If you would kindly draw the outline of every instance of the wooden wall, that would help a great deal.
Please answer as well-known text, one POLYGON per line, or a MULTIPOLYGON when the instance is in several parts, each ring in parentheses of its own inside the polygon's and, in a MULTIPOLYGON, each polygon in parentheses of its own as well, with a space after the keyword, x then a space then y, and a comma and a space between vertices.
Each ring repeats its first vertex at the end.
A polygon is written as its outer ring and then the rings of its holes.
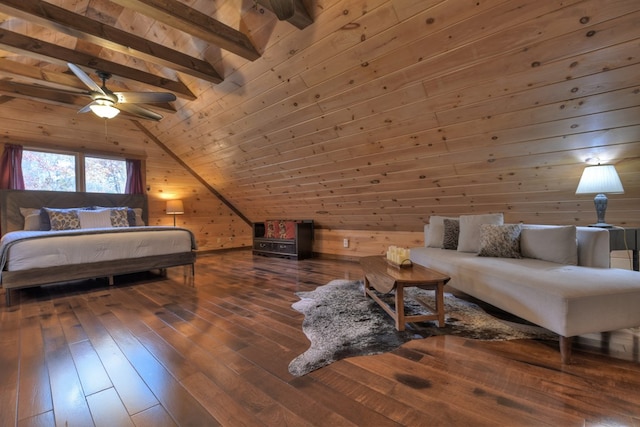
POLYGON ((0 108, 0 120, 3 124, 1 143, 11 143, 33 148, 67 149, 96 154, 115 154, 144 159, 149 207, 149 221, 151 225, 173 225, 173 216, 165 213, 167 199, 183 199, 185 214, 176 216, 178 225, 188 228, 195 233, 199 249, 203 251, 243 247, 251 247, 251 227, 235 214, 171 156, 142 132, 139 127, 127 119, 108 121, 106 129, 103 121, 90 114, 79 116, 71 109, 15 99, 11 104, 11 108, 0 108))
MULTIPOLYGON (((99 150, 137 153, 146 156, 152 219, 159 224, 173 221, 163 213, 163 198, 183 197, 189 212, 179 220, 195 230, 202 248, 242 247, 251 244, 249 227, 206 189, 211 186, 251 221, 279 218, 314 219, 318 230, 314 251, 346 257, 382 252, 388 243, 411 246, 422 240, 422 227, 431 215, 503 212, 507 222, 589 225, 596 219, 591 195, 574 195, 587 158, 617 165, 626 193, 609 197, 608 223, 640 227, 640 1, 565 0, 561 1, 517 0, 320 0, 307 2, 315 23, 301 31, 250 1, 232 0, 221 2, 200 0, 184 2, 248 34, 262 56, 251 62, 116 6, 100 11, 102 2, 91 2, 93 16, 107 16, 120 27, 210 61, 225 78, 218 86, 183 74, 178 76, 197 96, 196 101, 176 100, 177 112, 156 123, 144 124, 150 133, 206 183, 206 187, 123 116, 109 122, 108 139, 104 140, 104 123, 88 115, 78 117, 73 109, 5 98, 0 108, 4 141, 57 145, 84 146, 99 150), (342 248, 343 237, 352 239, 350 248, 342 248)), ((60 0, 55 3, 72 8, 72 0, 60 0)))

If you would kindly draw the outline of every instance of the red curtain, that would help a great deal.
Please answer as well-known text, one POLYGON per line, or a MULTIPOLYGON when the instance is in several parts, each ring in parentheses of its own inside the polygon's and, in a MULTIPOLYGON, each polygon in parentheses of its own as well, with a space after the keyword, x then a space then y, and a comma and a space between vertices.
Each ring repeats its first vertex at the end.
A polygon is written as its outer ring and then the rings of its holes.
POLYGON ((127 179, 125 189, 125 194, 144 194, 144 190, 142 176, 142 161, 135 159, 126 159, 127 179))
POLYGON ((4 151, 0 163, 0 189, 9 189, 24 190, 24 182, 21 163, 23 150, 22 146, 10 144, 5 144, 4 151))

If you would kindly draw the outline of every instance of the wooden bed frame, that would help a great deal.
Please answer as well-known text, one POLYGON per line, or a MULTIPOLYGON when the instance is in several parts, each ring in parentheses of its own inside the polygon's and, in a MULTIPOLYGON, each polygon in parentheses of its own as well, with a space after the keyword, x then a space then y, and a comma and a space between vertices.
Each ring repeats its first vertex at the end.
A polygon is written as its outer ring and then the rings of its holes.
MULTIPOLYGON (((164 273, 168 267, 184 266, 184 275, 185 283, 194 283, 196 252, 190 251, 182 253, 83 264, 73 268, 67 266, 40 268, 18 271, 2 271, 1 284, 5 290, 7 307, 11 305, 10 290, 78 280, 105 277, 113 284, 113 276, 159 269, 164 273)), ((148 223, 146 195, 132 195, 68 192, 0 190, 0 225, 2 234, 23 229, 24 221, 19 208, 39 208, 43 207, 62 208, 93 206, 142 208, 144 222, 148 223)))

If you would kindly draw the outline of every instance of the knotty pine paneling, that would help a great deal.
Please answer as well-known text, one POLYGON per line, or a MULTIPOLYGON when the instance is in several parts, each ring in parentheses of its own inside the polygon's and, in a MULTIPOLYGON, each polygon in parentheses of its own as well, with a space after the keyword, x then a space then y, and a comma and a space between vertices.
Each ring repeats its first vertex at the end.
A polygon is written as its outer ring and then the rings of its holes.
MULTIPOLYGON (((253 62, 209 45, 124 8, 92 3, 87 15, 211 62, 225 79, 217 86, 137 59, 112 56, 133 66, 184 82, 198 98, 193 101, 177 100, 175 114, 167 113, 160 123, 144 123, 145 127, 177 157, 253 222, 271 218, 307 218, 316 220, 315 252, 349 257, 383 252, 388 243, 409 246, 421 239, 422 226, 434 214, 454 215, 503 211, 508 222, 519 222, 585 225, 594 222, 593 196, 574 194, 587 157, 617 166, 626 193, 611 196, 606 220, 619 225, 640 226, 640 60, 640 6, 636 0, 622 0, 606 4, 598 0, 545 1, 525 0, 460 1, 456 0, 321 0, 307 3, 315 23, 301 31, 252 2, 183 1, 184 3, 247 33, 262 56, 253 62), (344 234, 352 237, 350 249, 341 247, 344 234)), ((250 228, 173 158, 122 116, 109 122, 105 139, 103 122, 89 115, 77 116, 74 109, 16 100, 0 104, 3 140, 126 154, 146 157, 152 224, 172 224, 173 218, 163 214, 165 198, 182 197, 188 212, 176 219, 196 232, 202 249, 250 246, 250 228)), ((26 32, 55 38, 55 32, 41 33, 35 26, 26 26, 26 32)), ((61 7, 78 8, 71 0, 58 0, 61 7)), ((132 82, 120 82, 136 90, 146 90, 132 82)), ((16 32, 23 28, 19 21, 11 24, 16 32)), ((78 48, 91 49, 85 41, 78 48)))

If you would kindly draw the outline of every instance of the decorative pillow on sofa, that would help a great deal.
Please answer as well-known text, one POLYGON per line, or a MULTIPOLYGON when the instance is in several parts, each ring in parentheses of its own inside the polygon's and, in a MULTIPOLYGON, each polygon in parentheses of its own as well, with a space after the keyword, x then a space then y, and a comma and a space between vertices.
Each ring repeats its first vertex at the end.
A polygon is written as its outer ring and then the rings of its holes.
POLYGON ((457 250, 461 252, 478 252, 480 248, 480 225, 485 224, 503 225, 503 213, 498 213, 496 214, 466 215, 461 215, 459 219, 460 223, 460 230, 457 250))
POLYGON ((508 258, 521 258, 520 246, 521 224, 508 224, 504 225, 482 224, 480 227, 480 248, 477 256, 508 258))
POLYGON ((445 218, 443 222, 444 224, 444 233, 442 243, 442 249, 456 250, 458 245, 459 231, 459 219, 453 219, 445 218))
POLYGON ((80 229, 80 221, 76 209, 62 209, 42 208, 48 214, 51 230, 63 230, 80 229))
POLYGON ((459 219, 455 217, 447 217, 432 215, 429 220, 429 225, 428 240, 424 242, 426 247, 442 248, 443 244, 444 232, 444 219, 459 219))
POLYGON ((523 257, 532 258, 568 265, 578 265, 578 252, 575 226, 545 226, 537 227, 524 225, 521 234, 521 252, 523 257))

